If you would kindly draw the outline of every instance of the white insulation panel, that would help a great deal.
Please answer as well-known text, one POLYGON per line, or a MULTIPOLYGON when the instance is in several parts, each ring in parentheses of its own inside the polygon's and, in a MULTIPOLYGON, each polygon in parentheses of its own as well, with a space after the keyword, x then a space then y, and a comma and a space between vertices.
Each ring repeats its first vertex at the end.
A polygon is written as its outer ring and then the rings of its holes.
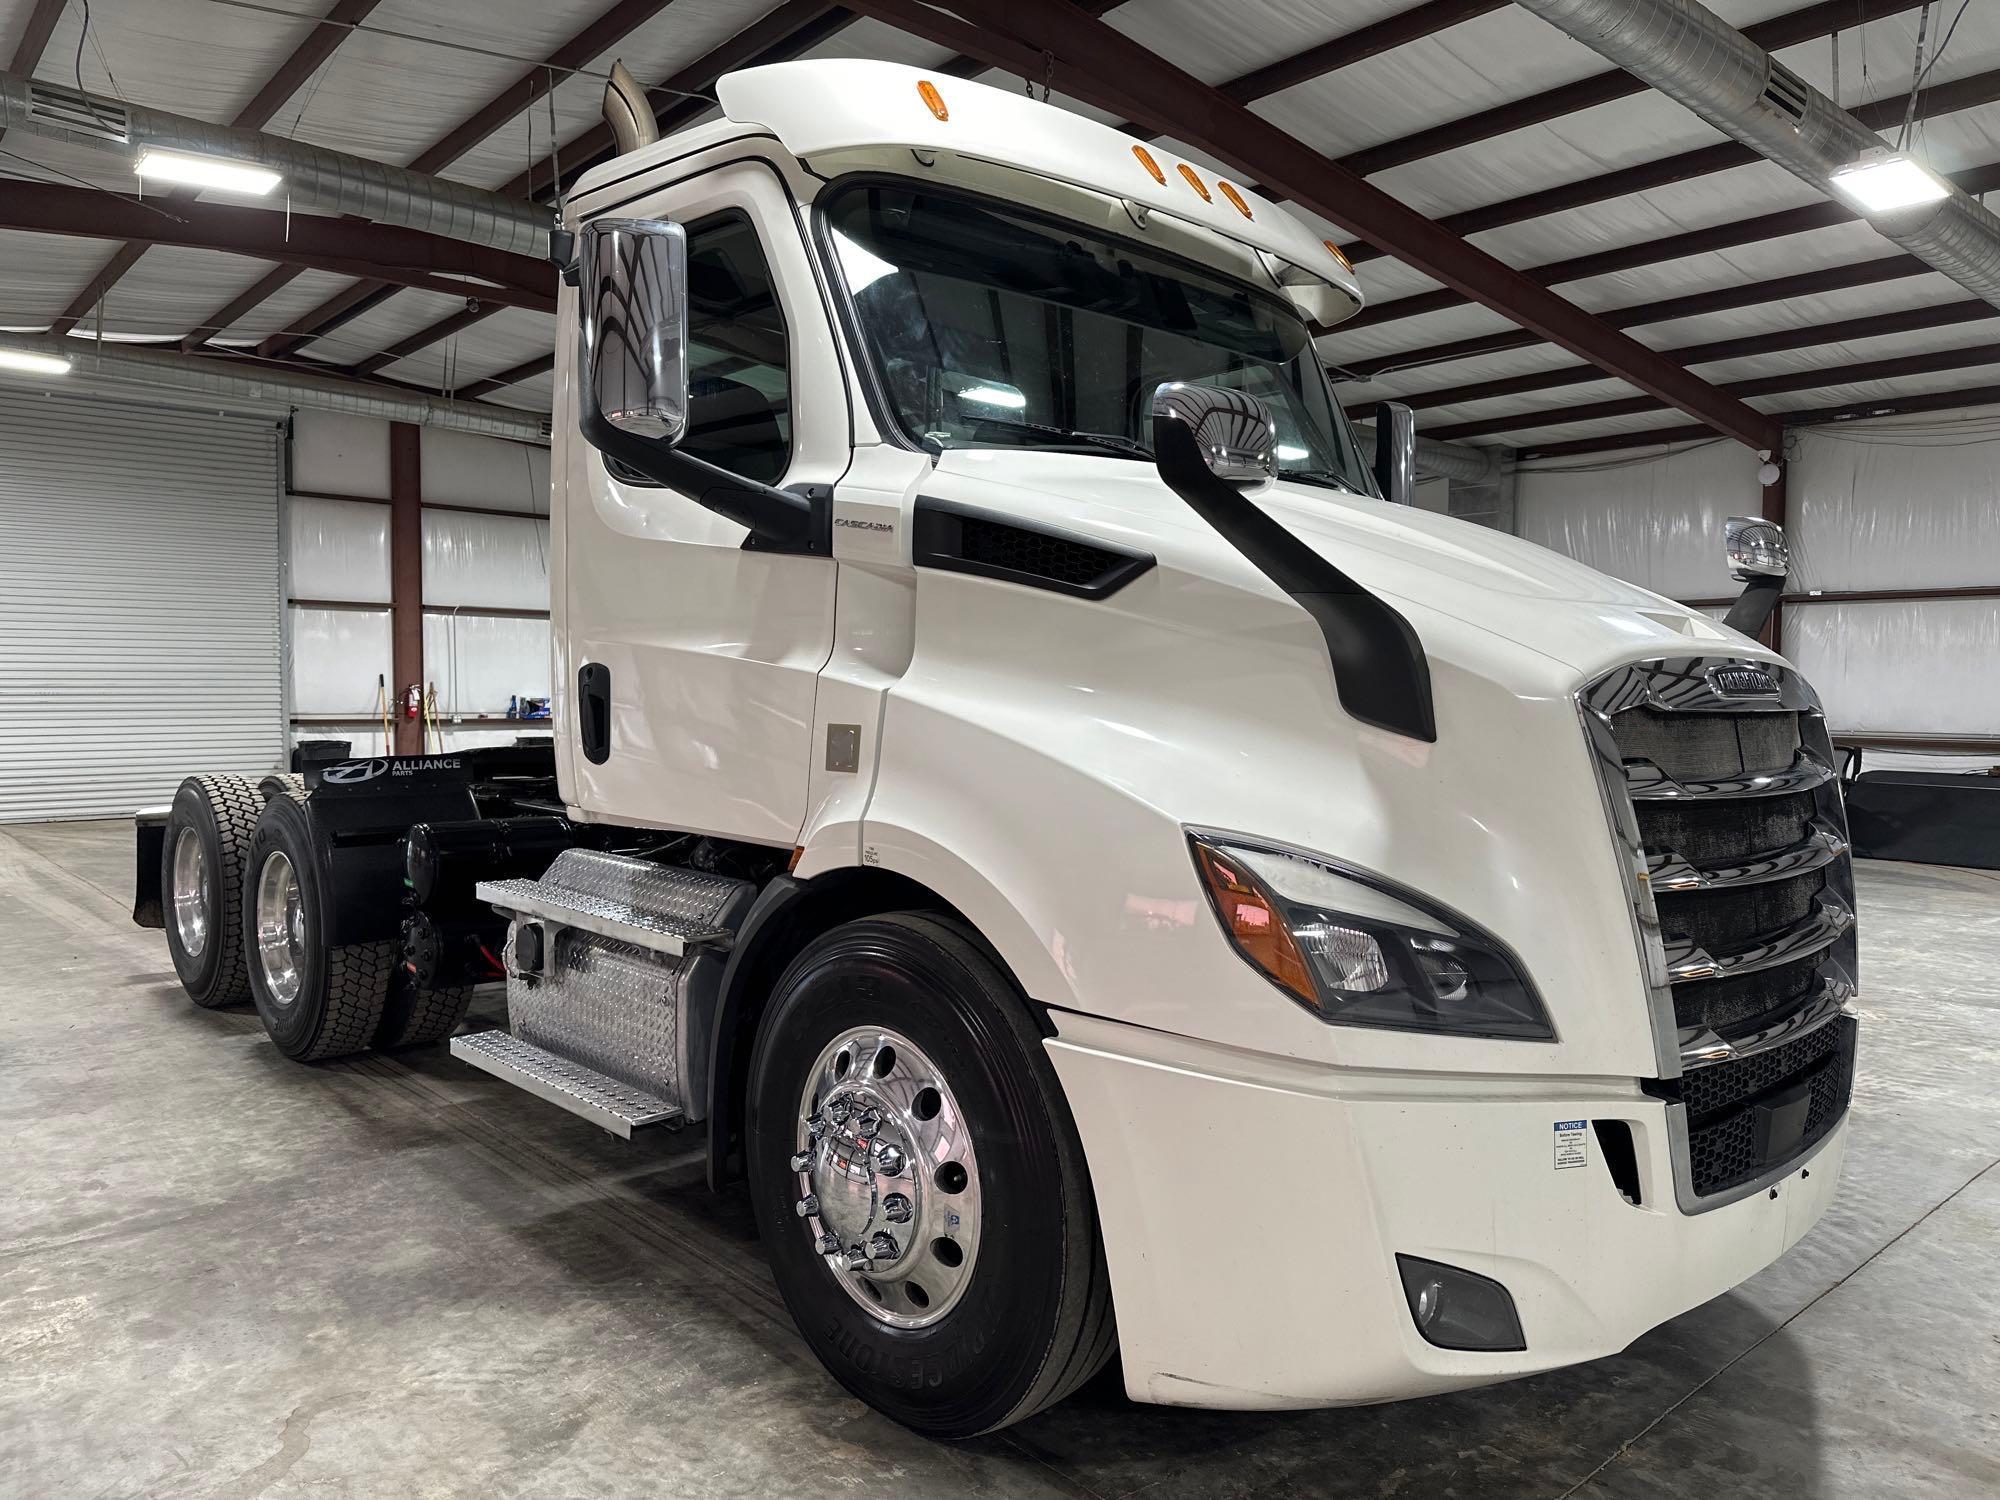
POLYGON ((435 687, 442 714, 504 714, 512 697, 547 697, 551 691, 550 630, 548 620, 480 615, 475 613, 428 611, 424 620, 424 653, 428 679, 435 687))
POLYGON ((301 409, 294 414, 291 447, 291 487, 298 491, 388 499, 390 494, 389 424, 381 420, 319 410, 301 409))
POLYGON ((1971 441, 1928 418, 1925 426, 1884 427, 1865 436, 1845 431, 1802 433, 1791 473, 1791 535, 1798 565, 1795 587, 1848 590, 1923 588, 1989 584, 2000 578, 2000 441, 1971 441))
POLYGON ((388 536, 390 513, 387 505, 292 496, 287 501, 291 598, 359 603, 391 601, 391 581, 388 536))
POLYGON ((2000 735, 2000 601, 1974 600, 1881 601, 1793 606, 1785 611, 1786 651, 1820 693, 1835 731, 1970 736, 2000 735))
POLYGON ((449 607, 545 610, 548 606, 548 523, 544 520, 426 509, 423 516, 424 602, 427 607, 449 607))
POLYGON ((378 715, 378 673, 385 681, 391 669, 391 631, 389 610, 293 608, 291 612, 294 702, 292 711, 299 716, 340 715, 367 718, 378 715))
POLYGON ((1683 599, 1732 595, 1741 587, 1730 579, 1723 555, 1724 522, 1731 516, 1756 513, 1759 497, 1754 453, 1734 443, 1714 443, 1634 465, 1564 469, 1522 468, 1516 479, 1517 525, 1521 536, 1667 596, 1683 599))
POLYGON ((421 436, 421 494, 428 503, 480 506, 545 516, 549 512, 550 486, 549 452, 546 448, 430 427, 421 436))

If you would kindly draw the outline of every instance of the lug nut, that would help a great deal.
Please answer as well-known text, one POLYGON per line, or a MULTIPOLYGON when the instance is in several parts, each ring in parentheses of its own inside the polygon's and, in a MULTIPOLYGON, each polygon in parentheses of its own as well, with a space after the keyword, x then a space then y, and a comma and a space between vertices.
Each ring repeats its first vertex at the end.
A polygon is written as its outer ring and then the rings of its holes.
POLYGON ((907 1223, 912 1217, 912 1207, 911 1200, 903 1194, 891 1194, 884 1200, 883 1209, 885 1218, 892 1223, 907 1223))
POLYGON ((795 1206, 795 1213, 801 1218, 807 1218, 818 1214, 820 1206, 816 1195, 808 1193, 795 1206))
POLYGON ((865 1138, 874 1136, 881 1129, 882 1117, 878 1111, 870 1109, 864 1111, 856 1120, 855 1131, 857 1136, 865 1138))
POLYGON ((813 1159, 811 1152, 800 1152, 790 1157, 790 1168, 795 1172, 805 1172, 809 1170, 813 1159))
POLYGON ((822 1256, 829 1256, 839 1252, 841 1248, 839 1240, 834 1235, 822 1233, 815 1238, 815 1252, 822 1256))
POLYGON ((825 1111, 828 1118, 835 1124, 845 1124, 851 1114, 851 1106, 844 1097, 836 1097, 827 1104, 825 1111))
POLYGON ((871 1239, 869 1248, 873 1259, 880 1260, 892 1260, 898 1255, 898 1247, 894 1238, 886 1232, 877 1232, 871 1239))
POLYGON ((846 1252, 847 1265, 850 1270, 856 1269, 866 1264, 869 1258, 865 1249, 858 1243, 848 1248, 846 1252))
POLYGON ((889 1175, 894 1175, 900 1172, 904 1162, 903 1154, 896 1146, 884 1144, 877 1150, 877 1160, 879 1171, 889 1175))
POLYGON ((821 1115, 816 1113, 806 1121, 811 1138, 816 1141, 824 1137, 829 1128, 827 1121, 821 1115))

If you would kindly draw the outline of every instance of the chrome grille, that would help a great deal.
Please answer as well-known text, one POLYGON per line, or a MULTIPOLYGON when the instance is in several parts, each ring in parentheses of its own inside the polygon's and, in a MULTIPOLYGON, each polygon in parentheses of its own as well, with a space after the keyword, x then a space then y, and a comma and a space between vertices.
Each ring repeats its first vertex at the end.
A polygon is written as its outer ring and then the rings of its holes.
POLYGON ((1579 699, 1627 874, 1660 1055, 1659 1091, 1671 1100, 1684 1210, 1715 1207, 1771 1181, 1823 1139, 1846 1106, 1846 1080, 1814 1083, 1810 1130, 1798 1137, 1794 1111, 1775 1127, 1756 1113, 1764 1100, 1793 1098, 1803 1078, 1825 1071, 1832 1028, 1854 991, 1855 949, 1851 863, 1832 751, 1817 697, 1789 667, 1721 658, 1683 658, 1627 665, 1594 682, 1579 699), (1743 1094, 1726 1119, 1699 1101, 1743 1094))

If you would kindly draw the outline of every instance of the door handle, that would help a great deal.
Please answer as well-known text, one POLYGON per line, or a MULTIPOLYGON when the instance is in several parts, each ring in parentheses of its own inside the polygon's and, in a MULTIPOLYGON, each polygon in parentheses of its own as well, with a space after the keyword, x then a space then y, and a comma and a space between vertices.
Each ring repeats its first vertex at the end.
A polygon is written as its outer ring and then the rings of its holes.
POLYGON ((586 663, 578 671, 578 692, 579 736, 584 757, 591 763, 601 765, 608 760, 611 747, 611 674, 608 666, 598 663, 586 663))

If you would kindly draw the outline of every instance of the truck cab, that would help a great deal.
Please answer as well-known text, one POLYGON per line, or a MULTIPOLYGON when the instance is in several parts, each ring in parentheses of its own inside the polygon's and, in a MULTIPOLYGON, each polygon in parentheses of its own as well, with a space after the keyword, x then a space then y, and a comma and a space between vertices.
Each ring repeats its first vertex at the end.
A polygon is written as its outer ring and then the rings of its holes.
MULTIPOLYGON (((421 915, 449 847, 509 986, 510 1029, 454 1039, 458 1055, 610 1127, 705 1126, 716 1178, 746 1174, 776 1276, 806 1340, 843 1385, 920 1431, 959 1437, 1019 1421, 1116 1359, 1135 1399, 1244 1409, 1374 1402, 1501 1380, 1605 1355, 1766 1266, 1818 1220, 1837 1183, 1855 1049, 1853 900, 1839 792, 1818 699, 1784 660, 1732 628, 1524 542, 1404 504, 1410 454, 1388 422, 1366 453, 1331 394, 1313 340, 1362 301, 1339 250, 1245 185, 1032 98, 885 63, 823 60, 748 70, 720 81, 721 118, 592 169, 565 201, 553 468, 554 768, 544 800, 508 804, 489 779, 446 811, 355 813, 351 786, 321 779, 268 817, 422 822, 403 839, 421 915)), ((239 875, 250 989, 271 1021, 256 955, 290 940, 260 910, 256 844, 239 875)))

